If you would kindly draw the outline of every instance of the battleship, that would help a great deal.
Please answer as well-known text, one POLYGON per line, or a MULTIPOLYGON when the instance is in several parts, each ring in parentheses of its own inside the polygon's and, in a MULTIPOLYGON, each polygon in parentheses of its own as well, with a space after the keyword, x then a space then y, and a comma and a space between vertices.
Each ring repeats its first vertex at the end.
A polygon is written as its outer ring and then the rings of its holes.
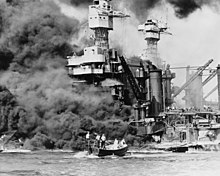
POLYGON ((89 6, 89 12, 88 23, 89 27, 94 33, 94 45, 84 48, 83 55, 79 56, 76 54, 67 57, 67 66, 68 74, 73 80, 73 84, 92 84, 103 88, 107 88, 116 102, 119 102, 125 105, 128 98, 132 99, 133 105, 134 119, 129 120, 128 125, 138 130, 136 134, 141 138, 141 142, 152 141, 159 143, 157 147, 158 149, 162 148, 166 150, 185 152, 192 148, 202 148, 208 151, 207 146, 211 146, 215 144, 215 150, 219 150, 219 145, 218 138, 220 131, 220 117, 218 111, 203 111, 203 106, 202 87, 216 75, 218 76, 218 83, 220 86, 220 66, 218 66, 206 80, 202 82, 202 72, 214 61, 211 59, 202 66, 198 67, 195 73, 189 73, 190 66, 187 67, 188 71, 186 82, 180 87, 174 91, 172 87, 172 81, 176 76, 171 70, 169 64, 163 65, 158 53, 157 46, 162 33, 169 33, 167 26, 160 23, 154 19, 147 19, 145 23, 138 26, 137 30, 144 35, 143 37, 146 42, 146 47, 141 56, 133 62, 121 54, 114 48, 110 48, 109 43, 109 31, 113 30, 113 18, 129 18, 130 16, 119 11, 115 11, 111 4, 111 0, 94 0, 92 5, 89 6), (185 89, 185 94, 186 108, 173 108, 175 103, 174 98, 178 96, 185 89), (193 89, 193 84, 197 84, 197 90, 193 89), (130 97, 128 92, 132 92, 132 97, 130 97))

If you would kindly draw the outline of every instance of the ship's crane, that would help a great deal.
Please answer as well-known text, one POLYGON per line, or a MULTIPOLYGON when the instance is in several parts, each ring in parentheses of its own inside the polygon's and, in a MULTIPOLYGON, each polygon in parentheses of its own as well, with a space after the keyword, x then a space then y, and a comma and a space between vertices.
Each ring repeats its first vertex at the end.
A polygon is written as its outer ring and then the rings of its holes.
POLYGON ((122 18, 129 17, 131 16, 123 13, 124 12, 118 11, 113 10, 115 11, 112 10, 110 12, 109 9, 107 10, 100 7, 92 7, 95 8, 98 10, 98 14, 103 15, 107 15, 114 18, 122 18))
POLYGON ((135 97, 136 98, 138 102, 143 101, 145 101, 145 96, 143 96, 143 94, 140 89, 140 88, 135 79, 132 73, 132 72, 129 67, 126 61, 123 56, 118 57, 120 58, 121 64, 126 74, 128 80, 130 84, 135 97))
POLYGON ((217 75, 217 70, 212 70, 212 73, 202 82, 202 86, 204 86, 213 78, 217 75))
POLYGON ((204 100, 207 98, 218 89, 218 86, 214 87, 205 97, 204 95, 204 100))
POLYGON ((192 83, 207 67, 213 62, 213 59, 209 60, 204 66, 198 68, 198 71, 194 73, 186 83, 181 86, 173 96, 173 98, 177 96, 178 94, 179 96, 179 93, 192 83))

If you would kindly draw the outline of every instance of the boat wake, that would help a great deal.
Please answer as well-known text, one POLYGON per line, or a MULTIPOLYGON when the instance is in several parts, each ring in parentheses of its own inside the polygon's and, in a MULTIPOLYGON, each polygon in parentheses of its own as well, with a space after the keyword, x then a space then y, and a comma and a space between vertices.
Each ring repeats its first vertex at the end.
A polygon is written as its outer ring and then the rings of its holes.
POLYGON ((80 151, 82 152, 77 152, 76 155, 75 153, 73 157, 76 158, 96 158, 94 159, 99 158, 98 156, 91 154, 89 155, 87 151, 80 151))
POLYGON ((83 158, 96 159, 100 158, 99 159, 129 159, 140 158, 144 158, 152 156, 156 157, 157 155, 160 156, 167 154, 169 154, 172 152, 158 151, 131 151, 127 152, 127 154, 125 156, 121 157, 114 155, 112 155, 100 157, 96 155, 91 154, 89 155, 87 151, 80 151, 82 152, 78 152, 72 157, 77 158, 83 158))
POLYGON ((4 150, 0 153, 30 153, 33 151, 26 149, 7 149, 5 150, 4 150))
POLYGON ((133 154, 163 154, 170 153, 170 152, 162 150, 129 150, 128 153, 133 154))

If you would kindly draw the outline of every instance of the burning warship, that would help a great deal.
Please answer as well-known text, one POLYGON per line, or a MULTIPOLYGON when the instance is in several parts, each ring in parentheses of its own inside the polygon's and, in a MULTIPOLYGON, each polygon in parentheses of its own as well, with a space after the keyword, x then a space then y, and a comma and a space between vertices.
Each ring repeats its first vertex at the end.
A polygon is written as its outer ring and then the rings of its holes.
POLYGON ((197 69, 196 73, 189 74, 189 66, 187 79, 185 83, 174 92, 170 82, 175 78, 175 73, 171 72, 170 65, 163 65, 158 53, 157 47, 161 33, 168 33, 167 29, 167 25, 163 25, 154 19, 149 19, 143 24, 138 26, 138 31, 142 32, 146 43, 146 48, 140 58, 137 59, 134 64, 130 62, 123 55, 119 55, 116 49, 109 47, 109 31, 113 30, 113 18, 127 18, 129 15, 113 10, 110 0, 94 0, 92 5, 89 6, 89 15, 88 20, 89 28, 94 31, 94 45, 83 49, 83 55, 79 56, 75 55, 68 57, 66 66, 70 77, 74 78, 74 83, 85 83, 107 88, 114 98, 115 101, 119 101, 122 104, 126 104, 126 99, 130 98, 128 92, 132 90, 132 94, 135 99, 133 102, 134 115, 134 119, 130 119, 129 125, 137 129, 136 135, 142 138, 142 142, 151 141, 155 141, 160 143, 162 140, 167 141, 171 145, 173 141, 180 142, 179 146, 175 147, 166 147, 167 150, 178 151, 187 151, 191 145, 192 149, 198 147, 197 142, 202 140, 200 139, 208 138, 210 142, 217 138, 220 131, 219 117, 218 113, 210 112, 202 112, 203 106, 202 91, 202 87, 219 72, 219 66, 203 83, 201 77, 204 70, 214 61, 210 60, 205 64, 197 69), (187 95, 183 98, 186 100, 186 107, 194 107, 194 109, 172 109, 174 102, 174 98, 178 96, 184 89, 187 95), (192 84, 197 84, 197 93, 193 95, 192 84), (193 96, 194 102, 189 98, 193 96))

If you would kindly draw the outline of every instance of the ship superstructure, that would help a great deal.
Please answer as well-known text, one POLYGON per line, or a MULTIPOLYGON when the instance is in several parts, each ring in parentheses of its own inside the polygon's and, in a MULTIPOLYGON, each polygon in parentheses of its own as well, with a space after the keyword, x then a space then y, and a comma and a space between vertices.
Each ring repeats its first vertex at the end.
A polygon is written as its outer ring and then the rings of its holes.
POLYGON ((88 18, 89 28, 94 31, 94 45, 84 48, 84 54, 81 56, 74 55, 68 58, 68 62, 67 66, 68 68, 68 72, 71 77, 77 78, 81 80, 85 80, 88 83, 93 83, 97 85, 102 81, 108 78, 118 78, 122 72, 122 68, 120 67, 120 63, 117 56, 117 50, 109 48, 109 31, 113 30, 113 18, 124 18, 128 16, 118 11, 114 11, 111 4, 111 0, 94 0, 92 5, 89 6, 89 16, 88 18))
POLYGON ((170 71, 168 66, 164 73, 161 67, 162 64, 157 53, 157 44, 160 39, 160 33, 166 31, 166 27, 160 27, 157 21, 151 19, 147 20, 145 24, 139 26, 138 30, 144 32, 144 39, 148 42, 143 57, 139 58, 136 62, 139 62, 135 72, 131 67, 125 58, 117 55, 117 51, 109 47, 109 33, 113 28, 113 18, 124 18, 129 16, 122 13, 123 12, 114 11, 111 4, 111 0, 93 0, 93 5, 89 5, 89 15, 88 20, 89 28, 94 31, 94 45, 84 48, 82 56, 72 55, 68 60, 67 68, 70 76, 79 80, 84 81, 90 84, 100 85, 105 87, 110 86, 112 94, 115 99, 126 99, 125 90, 133 91, 133 94, 137 101, 137 105, 135 108, 136 114, 139 116, 135 119, 144 119, 148 117, 156 117, 168 106, 172 104, 171 89, 171 80, 175 77, 170 71), (127 85, 129 81, 130 86, 127 85))
MULTIPOLYGON (((157 116, 173 103, 171 92, 171 79, 175 78, 175 74, 171 73, 169 64, 166 69, 162 70, 162 62, 159 56, 157 46, 160 39, 161 33, 168 33, 166 25, 161 25, 157 20, 151 19, 147 19, 144 24, 138 26, 138 31, 140 31, 144 34, 144 38, 147 44, 141 57, 142 65, 141 67, 137 69, 136 74, 136 78, 139 84, 143 89, 145 93, 146 98, 145 98, 147 102, 150 102, 149 107, 147 107, 148 115, 149 117, 153 117, 157 116)), ((143 118, 145 117, 140 117, 143 118)))

